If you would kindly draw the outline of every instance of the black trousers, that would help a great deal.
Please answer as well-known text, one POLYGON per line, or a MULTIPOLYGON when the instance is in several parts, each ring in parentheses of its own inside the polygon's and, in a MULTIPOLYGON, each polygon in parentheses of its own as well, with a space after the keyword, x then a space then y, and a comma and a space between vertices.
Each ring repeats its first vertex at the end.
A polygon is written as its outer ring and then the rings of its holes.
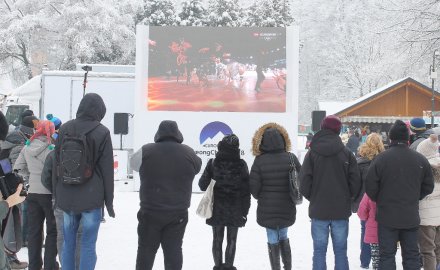
POLYGON ((38 270, 42 269, 43 262, 41 254, 42 253, 43 237, 43 229, 45 219, 46 221, 46 231, 44 255, 44 270, 55 270, 57 251, 56 240, 57 242, 57 234, 56 223, 52 206, 52 195, 48 194, 34 194, 32 193, 27 196, 28 208, 28 242, 29 270, 38 270))
POLYGON ((385 226, 378 224, 379 248, 380 254, 379 269, 390 270, 395 270, 396 268, 395 256, 397 251, 397 245, 400 240, 403 269, 406 270, 420 270, 420 257, 418 245, 418 227, 409 229, 398 229, 385 226))
MULTIPOLYGON (((224 236, 225 226, 213 226, 213 245, 212 249, 214 261, 215 266, 220 267, 223 263, 222 259, 223 255, 222 247, 224 236)), ((225 267, 232 267, 235 259, 236 244, 238 232, 238 227, 234 227, 228 226, 227 229, 227 244, 225 252, 225 267)))
POLYGON ((141 211, 138 212, 138 247, 136 263, 136 270, 151 270, 153 266, 156 253, 160 245, 161 245, 164 255, 164 260, 165 270, 181 270, 183 261, 182 248, 183 238, 188 220, 188 210, 176 212, 152 211, 141 211))

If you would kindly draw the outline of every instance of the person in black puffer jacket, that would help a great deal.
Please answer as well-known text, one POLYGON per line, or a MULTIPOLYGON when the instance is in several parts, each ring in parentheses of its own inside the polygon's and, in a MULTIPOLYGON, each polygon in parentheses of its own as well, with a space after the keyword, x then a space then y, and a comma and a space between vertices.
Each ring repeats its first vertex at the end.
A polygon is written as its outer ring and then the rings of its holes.
MULTIPOLYGON (((358 167, 359 169, 362 182, 362 186, 360 194, 356 200, 352 204, 352 212, 356 213, 358 210, 360 202, 365 192, 365 186, 366 176, 371 163, 374 158, 379 154, 385 150, 384 147, 381 136, 376 133, 371 133, 367 138, 365 143, 359 148, 359 158, 357 158, 358 167)), ((368 268, 371 260, 371 248, 369 244, 364 242, 366 220, 361 220, 361 255, 360 253, 361 268, 368 268)))
POLYGON ((290 164, 290 159, 289 155, 293 155, 294 164, 297 172, 301 170, 301 165, 295 155, 289 153, 291 147, 291 143, 287 131, 283 127, 275 123, 268 123, 258 129, 253 138, 253 153, 256 157, 252 166, 250 176, 250 185, 252 196, 258 200, 257 217, 257 222, 260 226, 265 227, 267 231, 269 256, 272 269, 280 269, 280 253, 284 265, 284 269, 291 269, 292 265, 291 260, 291 252, 289 240, 287 236, 288 227, 294 224, 296 217, 296 207, 290 196, 289 176, 290 164))
POLYGON ((202 191, 206 190, 212 179, 216 181, 214 188, 213 195, 214 200, 212 217, 206 220, 206 224, 213 226, 213 246, 212 248, 215 265, 213 269, 236 270, 233 264, 235 256, 236 243, 238 228, 245 225, 250 206, 249 173, 246 162, 240 158, 239 141, 238 137, 233 134, 224 137, 218 144, 218 151, 215 159, 210 159, 199 181, 199 186, 202 191), (227 227, 227 247, 225 253, 225 264, 222 266, 222 245, 225 227, 227 227))

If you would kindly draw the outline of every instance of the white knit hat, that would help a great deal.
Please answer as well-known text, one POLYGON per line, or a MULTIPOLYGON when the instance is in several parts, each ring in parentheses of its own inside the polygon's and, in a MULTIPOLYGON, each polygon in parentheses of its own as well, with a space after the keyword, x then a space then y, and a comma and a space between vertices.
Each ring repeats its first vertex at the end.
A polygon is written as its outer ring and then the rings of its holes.
POLYGON ((418 152, 425 156, 433 167, 440 167, 440 159, 439 148, 438 135, 434 134, 431 134, 430 137, 424 140, 419 144, 417 148, 417 152, 418 152))

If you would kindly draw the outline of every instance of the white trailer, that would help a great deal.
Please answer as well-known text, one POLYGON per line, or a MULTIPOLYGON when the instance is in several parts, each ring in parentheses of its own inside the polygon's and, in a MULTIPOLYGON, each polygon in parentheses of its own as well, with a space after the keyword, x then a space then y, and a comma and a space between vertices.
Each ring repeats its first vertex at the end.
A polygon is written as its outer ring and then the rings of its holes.
MULTIPOLYGON (((19 116, 25 109, 31 109, 41 119, 45 119, 47 114, 52 114, 61 119, 63 123, 76 117, 76 112, 83 95, 83 91, 84 71, 43 71, 43 73, 23 85, 12 92, 6 99, 6 116, 10 123, 17 122, 19 116)), ((107 110, 104 119, 100 122, 105 125, 111 132, 115 158, 115 177, 122 179, 127 179, 130 175, 127 162, 129 153, 133 152, 133 121, 129 121, 129 129, 128 134, 122 136, 113 134, 114 126, 114 113, 126 113, 133 115, 134 111, 135 87, 135 74, 129 73, 89 72, 85 93, 97 93, 102 97, 106 105, 107 110)))

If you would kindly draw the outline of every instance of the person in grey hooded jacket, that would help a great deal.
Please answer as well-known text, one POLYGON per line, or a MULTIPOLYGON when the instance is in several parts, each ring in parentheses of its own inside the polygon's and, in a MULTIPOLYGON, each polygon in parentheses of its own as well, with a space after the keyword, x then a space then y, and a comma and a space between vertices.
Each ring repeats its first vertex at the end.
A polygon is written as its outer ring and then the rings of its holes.
POLYGON ((44 257, 44 270, 53 270, 58 268, 56 262, 57 249, 56 246, 56 226, 54 214, 52 210, 52 199, 51 192, 42 185, 41 180, 41 176, 47 155, 53 150, 52 140, 52 136, 55 131, 53 123, 49 121, 40 121, 36 132, 26 143, 26 145, 21 152, 14 165, 14 170, 18 170, 18 173, 29 178, 29 187, 27 200, 28 202, 28 226, 29 230, 28 241, 29 270, 40 270, 43 265, 43 261, 41 256, 43 245, 43 224, 46 219, 46 231, 44 257))
POLYGON ((193 181, 195 176, 201 169, 201 160, 189 146, 182 144, 183 137, 175 121, 164 120, 160 123, 159 128, 154 138, 155 143, 146 144, 132 156, 130 163, 132 168, 140 173, 140 209, 138 213, 138 247, 136 265, 136 270, 151 270, 158 247, 161 245, 164 253, 165 269, 170 270, 180 270, 182 266, 182 242, 188 220, 188 209, 190 205, 193 181))

